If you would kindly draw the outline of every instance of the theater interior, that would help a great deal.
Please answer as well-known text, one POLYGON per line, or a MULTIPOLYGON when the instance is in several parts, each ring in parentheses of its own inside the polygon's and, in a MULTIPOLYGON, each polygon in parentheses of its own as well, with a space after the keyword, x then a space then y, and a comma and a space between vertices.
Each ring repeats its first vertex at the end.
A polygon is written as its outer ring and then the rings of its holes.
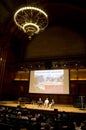
POLYGON ((86 7, 85 0, 49 0, 0 0, 0 130, 21 130, 23 129, 28 130, 32 129, 39 130, 45 129, 71 130, 75 130, 74 122, 78 121, 81 130, 86 130, 82 128, 80 122, 85 121, 86 126, 86 7), (44 102, 47 97, 50 102, 53 98, 55 102, 54 106, 48 108, 44 107, 44 102), (67 70, 68 75, 59 78, 55 77, 59 75, 55 74, 58 70, 64 72, 64 76, 67 70), (18 16, 14 15, 17 10, 25 6, 29 6, 28 10, 23 11, 19 12, 18 16), (42 75, 38 75, 37 79, 33 79, 33 71, 42 71, 42 75), (44 77, 45 70, 47 71, 49 70, 54 72, 52 79, 51 79, 50 75, 44 77), (63 85, 63 83, 69 82, 63 88, 65 92, 58 92, 61 88, 61 84, 63 85), (39 108, 37 102, 39 98, 42 98, 43 103, 39 108), (37 84, 37 88, 33 89, 33 84, 37 84), (58 90, 56 87, 57 84, 60 84, 58 90), (38 85, 38 78, 41 81, 38 85), (42 81, 46 79, 46 83, 42 81), (38 123, 41 125, 39 129, 38 123), (25 19, 25 25, 23 23, 25 19), (30 77, 32 72, 32 78, 30 77), (56 84, 53 84, 55 80, 56 84), (20 115, 23 115, 21 119, 20 115), (29 10, 30 14, 28 15, 29 10), (58 80, 59 83, 56 82, 58 80), (63 81, 62 83, 59 81, 63 81), (16 23, 19 22, 19 24, 16 23))

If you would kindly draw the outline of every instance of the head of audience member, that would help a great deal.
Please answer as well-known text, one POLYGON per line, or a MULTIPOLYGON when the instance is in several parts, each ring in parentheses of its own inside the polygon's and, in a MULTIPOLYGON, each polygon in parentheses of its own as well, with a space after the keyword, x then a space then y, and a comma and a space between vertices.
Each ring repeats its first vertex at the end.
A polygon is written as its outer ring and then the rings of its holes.
POLYGON ((81 128, 82 130, 86 130, 86 120, 84 121, 82 121, 81 124, 81 128))

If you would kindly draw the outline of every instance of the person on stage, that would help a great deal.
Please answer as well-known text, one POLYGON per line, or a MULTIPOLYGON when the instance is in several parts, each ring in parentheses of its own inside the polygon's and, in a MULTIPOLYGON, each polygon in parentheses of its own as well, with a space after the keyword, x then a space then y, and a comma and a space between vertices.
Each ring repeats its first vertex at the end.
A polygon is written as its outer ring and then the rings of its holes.
POLYGON ((49 99, 47 97, 44 102, 44 106, 47 108, 49 105, 49 99))
POLYGON ((55 104, 54 99, 52 99, 49 105, 49 108, 52 108, 54 105, 55 104))
POLYGON ((40 107, 43 103, 42 99, 40 97, 39 100, 37 102, 38 106, 40 107))

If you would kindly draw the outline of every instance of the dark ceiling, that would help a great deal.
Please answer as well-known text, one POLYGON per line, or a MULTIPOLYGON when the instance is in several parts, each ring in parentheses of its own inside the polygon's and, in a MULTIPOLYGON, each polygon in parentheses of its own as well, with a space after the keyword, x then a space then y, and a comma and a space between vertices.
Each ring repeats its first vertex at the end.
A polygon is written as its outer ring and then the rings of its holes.
MULTIPOLYGON (((77 57, 79 60, 84 59, 85 62, 86 56, 86 37, 85 39, 86 31, 86 7, 85 0, 0 0, 0 41, 1 47, 8 46, 10 40, 10 45, 9 45, 17 56, 22 54, 22 57, 27 59, 34 58, 40 58, 40 59, 45 57, 50 58, 50 57, 55 58, 53 57, 57 58, 62 57, 67 58, 77 57), (45 31, 44 32, 33 37, 31 41, 28 39, 27 35, 17 28, 13 20, 13 16, 16 10, 17 9, 24 5, 30 5, 28 4, 38 6, 45 9, 48 14, 49 18, 49 24, 45 31), (41 51, 37 50, 37 47, 34 52, 33 50, 32 53, 34 53, 34 55, 25 53, 26 49, 25 43, 26 45, 31 43, 30 47, 27 46, 27 49, 28 47, 30 51, 31 47, 34 51, 34 45, 35 47, 37 46, 36 42, 43 42, 42 47, 50 48, 48 50, 48 51, 52 51, 53 49, 53 53, 51 53, 47 52, 47 49, 45 49, 41 51), (57 43, 58 41, 62 44, 58 44, 58 48, 56 44, 55 43, 55 47, 57 47, 57 49, 52 48, 53 44, 52 45, 49 45, 51 41, 57 43), (70 37, 70 39, 72 39, 66 42, 67 37, 70 37), (39 55, 35 55, 40 52, 40 56, 39 55), (57 36, 58 37, 60 37, 60 40, 58 40, 57 36), (72 33, 74 35, 71 37, 72 33), (62 40, 61 41, 61 36, 62 36, 62 40), (47 46, 44 44, 48 44, 47 46), (76 43, 76 44, 74 43, 75 41, 76 43), (62 52, 62 53, 59 52, 63 51, 62 52), (52 39, 51 37, 52 35, 52 39), (65 36, 65 40, 64 38, 65 36), (21 46, 21 50, 20 48, 21 46)), ((41 49, 41 47, 39 44, 39 49, 41 49)))

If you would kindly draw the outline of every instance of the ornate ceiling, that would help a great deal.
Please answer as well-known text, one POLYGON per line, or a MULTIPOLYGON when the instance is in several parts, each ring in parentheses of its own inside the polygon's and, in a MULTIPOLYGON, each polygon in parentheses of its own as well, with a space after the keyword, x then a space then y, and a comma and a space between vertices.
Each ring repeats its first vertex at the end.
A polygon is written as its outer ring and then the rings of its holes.
POLYGON ((32 0, 16 0, 18 1, 12 0, 0 0, 0 43, 1 47, 9 46, 13 51, 16 56, 20 56, 23 60, 28 60, 34 59, 45 60, 47 59, 52 60, 52 59, 56 60, 61 58, 62 59, 68 59, 72 60, 72 59, 85 62, 86 56, 86 9, 85 0, 71 0, 70 2, 67 0, 32 0), (18 29, 13 20, 13 16, 16 10, 17 9, 24 5, 30 5, 28 4, 37 6, 44 9, 48 13, 49 19, 49 24, 47 28, 42 32, 41 33, 34 36, 31 41, 30 41, 25 33, 18 29))

